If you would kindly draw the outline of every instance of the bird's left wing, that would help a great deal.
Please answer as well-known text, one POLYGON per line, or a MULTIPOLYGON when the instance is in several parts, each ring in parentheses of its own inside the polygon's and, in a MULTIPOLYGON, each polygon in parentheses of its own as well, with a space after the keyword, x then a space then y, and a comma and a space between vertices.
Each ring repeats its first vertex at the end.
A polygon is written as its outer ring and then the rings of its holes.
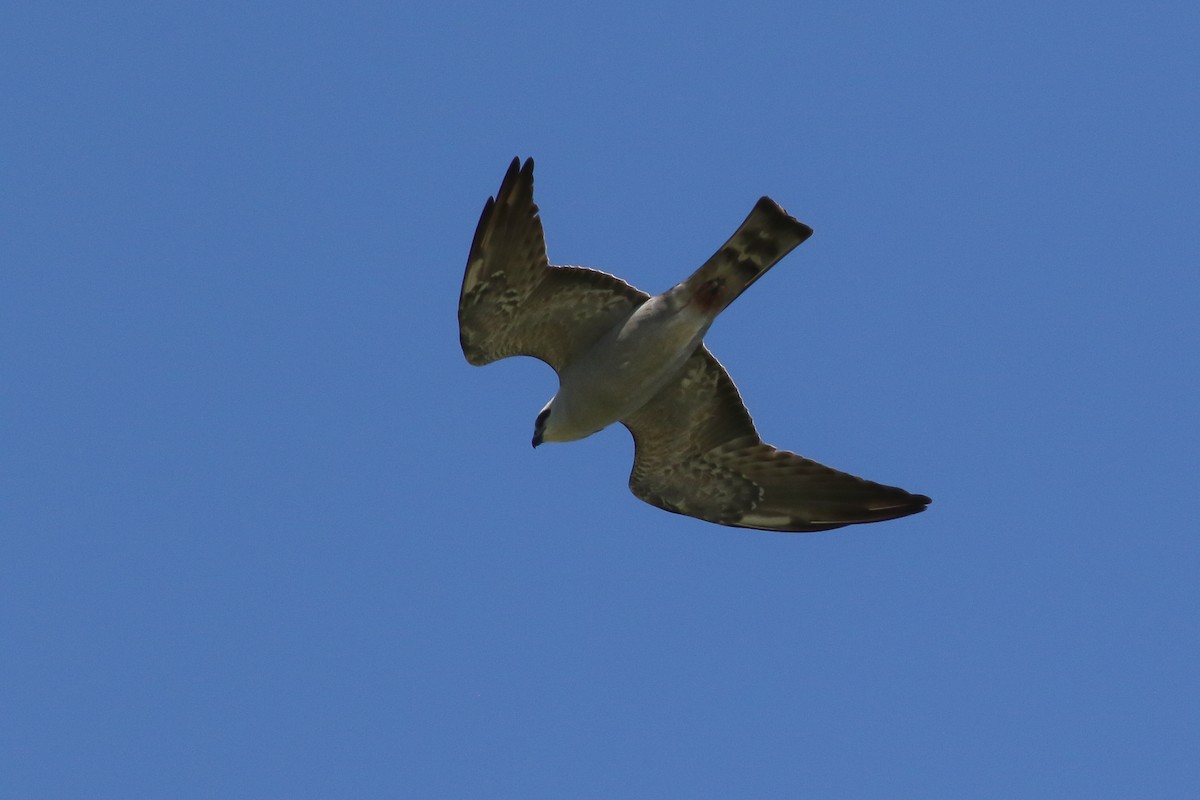
POLYGON ((614 276, 587 268, 550 266, 548 262, 542 226, 533 197, 533 159, 527 159, 523 166, 514 158, 495 198, 485 204, 470 251, 459 302, 460 341, 468 362, 479 366, 508 356, 525 355, 540 358, 558 371, 573 355, 634 310, 649 296, 614 276))
POLYGON ((923 511, 931 499, 904 490, 864 480, 762 442, 732 380, 714 356, 702 345, 688 360, 678 376, 643 407, 623 421, 635 440, 635 459, 629 487, 639 499, 666 510, 725 525, 788 532, 828 530, 850 524, 887 520, 923 511))

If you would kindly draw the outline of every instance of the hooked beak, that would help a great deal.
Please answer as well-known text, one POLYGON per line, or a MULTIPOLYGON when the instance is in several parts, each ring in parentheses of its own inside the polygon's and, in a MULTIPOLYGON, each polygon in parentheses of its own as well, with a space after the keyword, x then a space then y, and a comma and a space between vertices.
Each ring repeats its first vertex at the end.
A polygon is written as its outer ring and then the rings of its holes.
POLYGON ((532 447, 536 449, 539 445, 543 443, 543 435, 539 432, 533 436, 532 443, 532 447))

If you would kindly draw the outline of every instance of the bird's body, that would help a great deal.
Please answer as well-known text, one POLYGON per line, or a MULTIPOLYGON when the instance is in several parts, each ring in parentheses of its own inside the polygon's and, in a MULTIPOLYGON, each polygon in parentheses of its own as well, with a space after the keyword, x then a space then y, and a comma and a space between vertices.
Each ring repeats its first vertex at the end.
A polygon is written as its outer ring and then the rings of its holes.
POLYGON ((700 343, 712 320, 687 308, 676 308, 668 297, 654 297, 643 303, 624 320, 603 334, 560 371, 560 388, 548 406, 552 411, 547 418, 542 438, 546 442, 564 442, 583 438, 627 417, 642 407, 678 372, 700 343))
POLYGON ((535 422, 534 444, 579 440, 619 421, 632 431, 637 447, 630 487, 636 496, 664 509, 727 525, 786 531, 821 530, 853 523, 889 519, 921 511, 930 499, 841 473, 761 442, 731 380, 702 342, 715 317, 764 273, 813 232, 768 198, 762 198, 733 237, 688 279, 652 298, 607 273, 576 267, 553 267, 547 262, 540 220, 532 198, 532 158, 522 168, 515 158, 495 199, 487 202, 468 259, 459 312, 462 347, 470 363, 483 364, 512 355, 530 355, 546 361, 558 372, 561 386, 535 422))

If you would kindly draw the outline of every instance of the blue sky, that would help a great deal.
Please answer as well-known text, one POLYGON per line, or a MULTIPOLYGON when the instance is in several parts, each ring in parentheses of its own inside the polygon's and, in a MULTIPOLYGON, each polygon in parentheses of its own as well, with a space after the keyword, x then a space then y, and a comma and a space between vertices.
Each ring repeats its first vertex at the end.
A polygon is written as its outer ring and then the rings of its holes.
POLYGON ((1195 797, 1200 790, 1197 471, 1200 125, 1200 14, 1193 3, 1018 3, 246 4, 9 4, 0 18, 0 438, 0 795, 7 797, 1195 797), (575 444, 529 449, 534 416, 557 387, 549 367, 524 358, 473 369, 459 352, 455 307, 473 226, 513 155, 533 156, 551 261, 606 268, 653 293, 669 287, 709 256, 766 193, 817 232, 726 312, 706 340, 733 375, 765 439, 836 467, 934 497, 930 511, 904 520, 806 536, 725 529, 652 509, 626 490, 633 443, 620 426, 575 444))

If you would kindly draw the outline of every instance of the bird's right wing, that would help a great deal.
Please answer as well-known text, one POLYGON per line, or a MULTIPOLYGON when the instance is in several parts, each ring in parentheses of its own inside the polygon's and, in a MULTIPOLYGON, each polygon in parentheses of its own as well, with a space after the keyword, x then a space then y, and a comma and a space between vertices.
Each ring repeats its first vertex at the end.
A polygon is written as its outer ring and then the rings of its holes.
POLYGON ((614 276, 587 268, 550 266, 548 262, 542 226, 533 197, 533 159, 527 159, 523 166, 514 158, 495 198, 486 202, 470 250, 459 303, 460 342, 468 362, 479 366, 508 356, 525 355, 539 358, 558 370, 573 355, 634 310, 649 296, 614 276))
POLYGON ((789 452, 781 451, 762 442, 732 380, 717 359, 702 345, 690 358, 678 377, 641 409, 623 421, 635 440, 635 459, 629 487, 639 499, 666 510, 725 525, 786 532, 819 531, 851 524, 887 520, 923 511, 931 499, 843 473, 789 452))

